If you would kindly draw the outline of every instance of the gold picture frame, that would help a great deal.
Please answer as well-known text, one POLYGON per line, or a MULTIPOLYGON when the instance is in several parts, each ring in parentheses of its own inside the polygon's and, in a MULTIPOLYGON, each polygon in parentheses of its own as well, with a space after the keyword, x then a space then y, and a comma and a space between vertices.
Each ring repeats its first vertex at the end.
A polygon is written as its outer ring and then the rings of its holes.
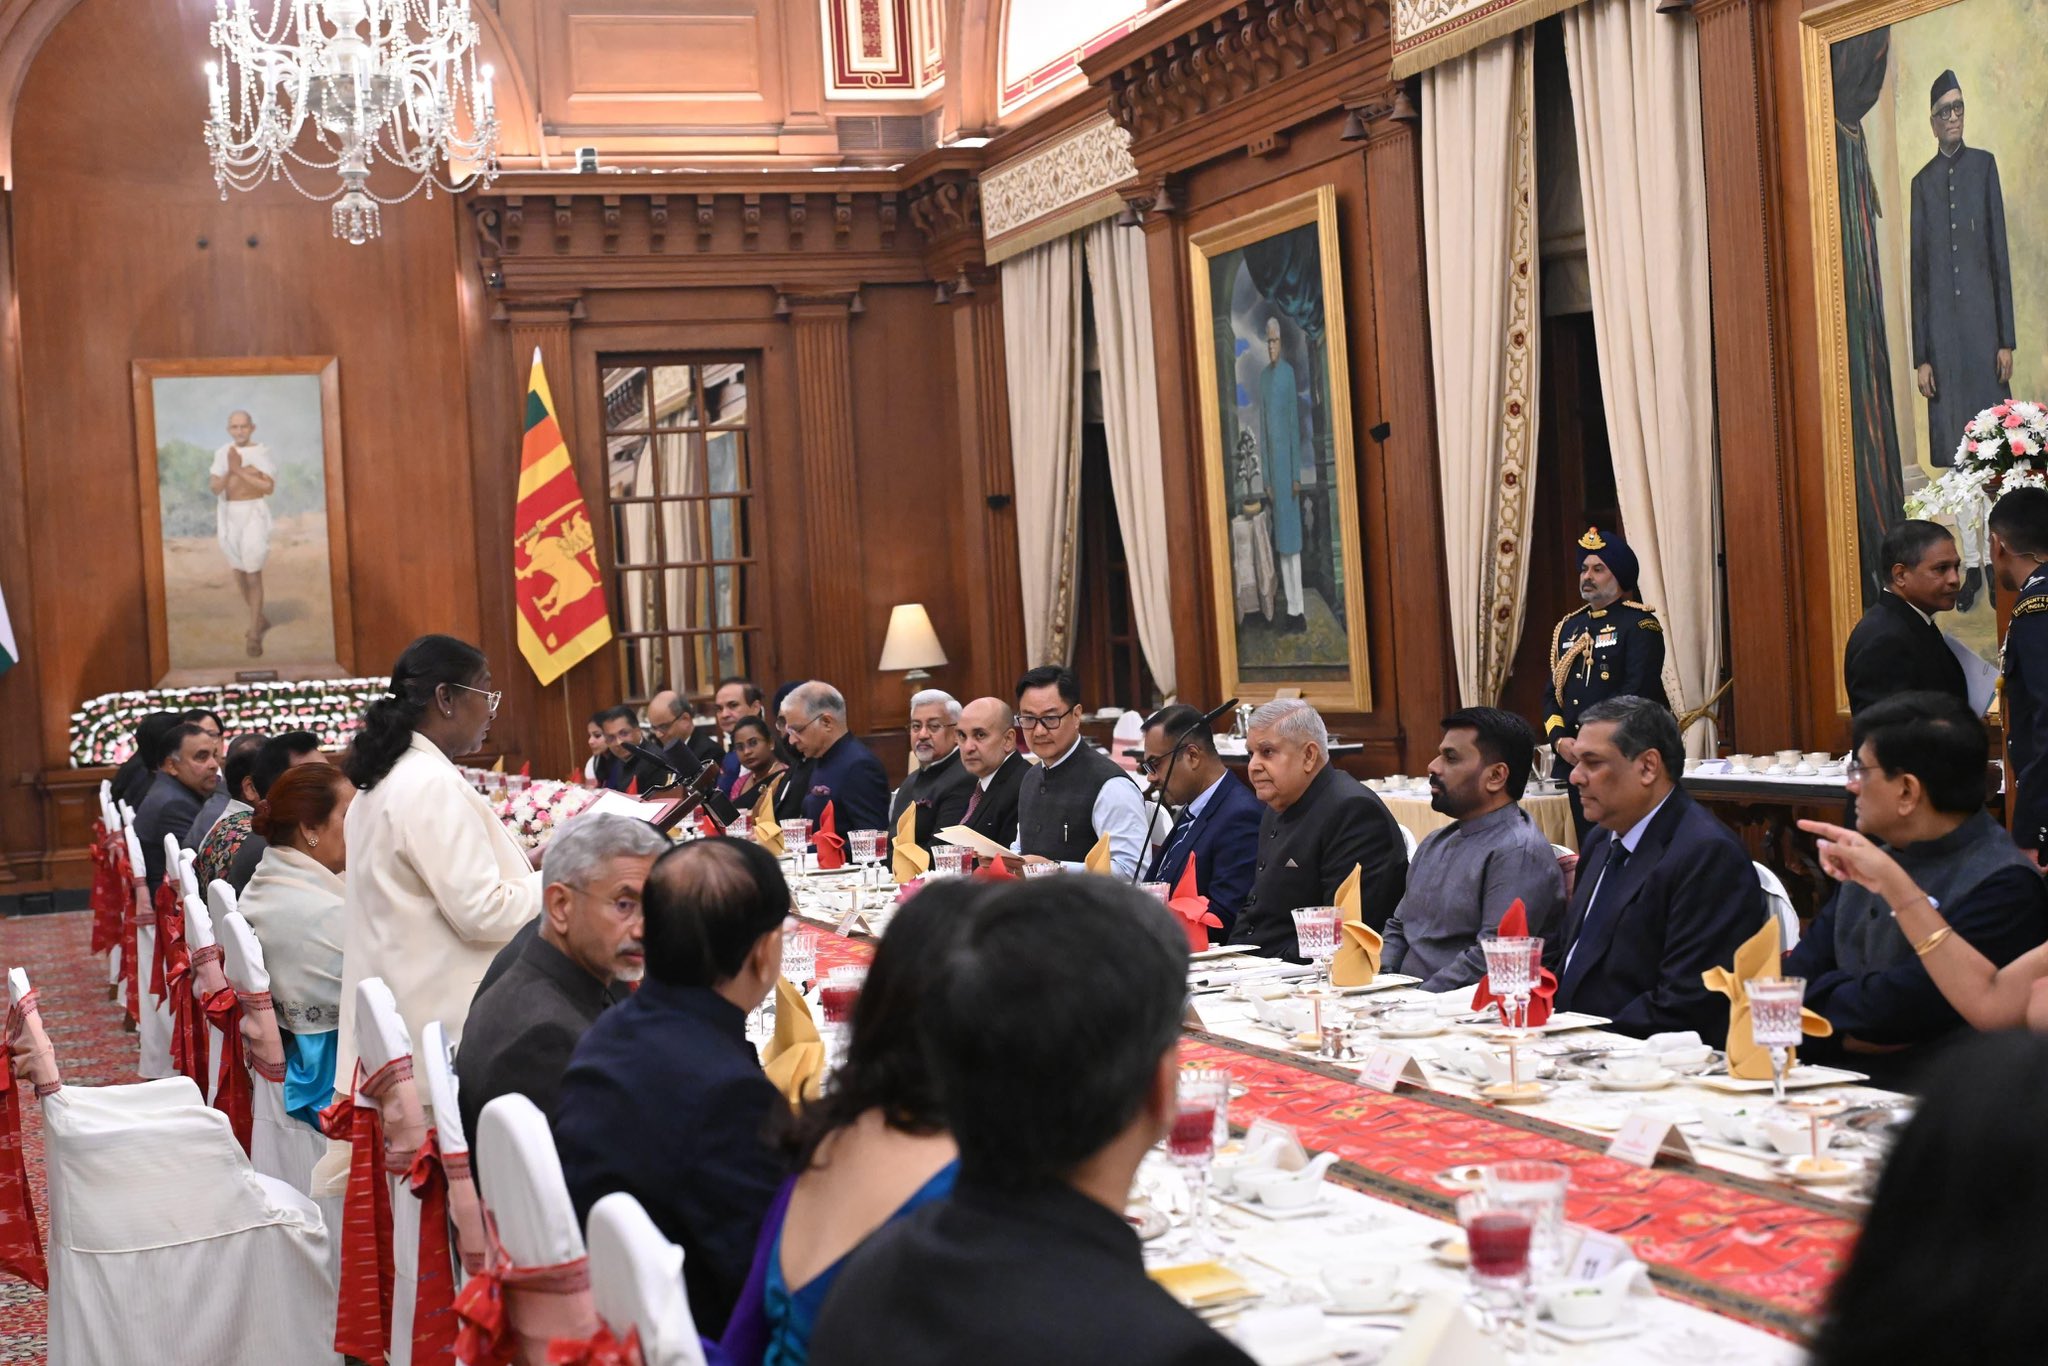
POLYGON ((1358 497, 1335 187, 1323 186, 1189 237, 1203 453, 1205 523, 1215 603, 1222 695, 1256 697, 1295 692, 1323 711, 1365 713, 1372 708, 1358 497), (1257 283, 1262 264, 1270 273, 1276 255, 1315 269, 1313 286, 1281 282, 1270 292, 1257 283), (1297 474, 1284 497, 1268 482, 1267 465, 1284 461, 1297 474), (1267 334, 1268 358, 1262 363, 1244 329, 1253 325, 1267 334), (1215 298, 1218 275, 1231 284, 1231 297, 1215 298), (1307 387, 1294 369, 1295 361, 1306 361, 1307 387), (1223 405, 1226 377, 1235 391, 1223 405), (1297 595, 1304 611, 1288 610, 1297 595))
MULTIPOLYGON (((1871 577, 1860 509, 1850 303, 1851 296, 1838 139, 1836 45, 1958 6, 1969 0, 1839 0, 1801 15, 1800 42, 1814 273, 1814 297, 1825 476, 1830 615, 1836 711, 1849 713, 1842 663, 1848 638, 1865 607, 1865 581, 1871 577)), ((1925 413, 1908 384, 1914 356, 1899 356, 1900 319, 1910 339, 1912 278, 1898 269, 1898 235, 1911 227, 1909 165, 1932 155, 1932 144, 1907 143, 1898 130, 1925 124, 1925 82, 1931 70, 1953 65, 1966 87, 1993 81, 1959 22, 1945 17, 1938 53, 1918 31, 1904 45, 1895 31, 1884 37, 1884 99, 1838 128, 1857 150, 1875 206, 1864 233, 1875 264, 1862 278, 1881 281, 1880 292, 1865 299, 1874 308, 1888 368, 1879 378, 1890 393, 1864 411, 1866 444, 1874 423, 1879 450, 1895 443, 1905 470, 1925 451, 1936 466, 1947 439, 1915 428, 1925 413)), ((1971 648, 1987 655, 1996 648, 1996 626, 1987 581, 1980 613, 1941 620, 1971 648)), ((2014 146, 1993 134, 2012 165, 2021 165, 2026 145, 2014 146)), ((1876 100, 1877 83, 1864 86, 1876 100)))
POLYGON ((150 673, 159 688, 353 676, 354 644, 338 359, 322 355, 134 360, 131 367, 150 673), (246 412, 252 425, 243 435, 268 444, 286 438, 274 459, 280 476, 262 503, 281 505, 274 525, 266 512, 260 536, 264 558, 256 570, 265 629, 241 629, 243 575, 213 543, 223 535, 212 519, 218 491, 207 488, 206 448, 233 433, 201 425, 199 413, 216 426, 246 412))

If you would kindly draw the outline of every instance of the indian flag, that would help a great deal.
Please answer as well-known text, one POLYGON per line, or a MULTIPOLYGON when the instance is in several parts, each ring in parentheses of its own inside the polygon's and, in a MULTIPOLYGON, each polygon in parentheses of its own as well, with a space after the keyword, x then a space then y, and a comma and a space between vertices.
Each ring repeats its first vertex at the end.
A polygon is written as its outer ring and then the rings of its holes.
POLYGON ((4 594, 0 594, 0 673, 4 673, 18 661, 19 657, 18 647, 4 599, 4 594))

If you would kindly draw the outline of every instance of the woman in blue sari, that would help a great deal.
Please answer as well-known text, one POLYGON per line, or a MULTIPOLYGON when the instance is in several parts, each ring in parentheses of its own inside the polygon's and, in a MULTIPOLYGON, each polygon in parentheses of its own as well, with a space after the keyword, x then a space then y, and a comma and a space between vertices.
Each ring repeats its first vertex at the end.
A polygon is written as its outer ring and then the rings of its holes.
POLYGON ((918 1041, 918 1014, 988 884, 949 878, 918 893, 893 917, 855 1008, 845 1064, 829 1079, 829 1091, 796 1115, 789 1137, 793 1171, 764 1220, 753 1268, 720 1346, 729 1366, 805 1366, 812 1325, 844 1262, 874 1231, 951 1192, 958 1152, 944 1125, 939 1099, 918 1041))

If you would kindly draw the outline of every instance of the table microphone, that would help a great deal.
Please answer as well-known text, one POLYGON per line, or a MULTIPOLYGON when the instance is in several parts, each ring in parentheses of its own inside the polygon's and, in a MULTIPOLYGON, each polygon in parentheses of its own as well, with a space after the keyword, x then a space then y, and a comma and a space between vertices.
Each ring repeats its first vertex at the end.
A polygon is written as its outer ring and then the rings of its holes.
POLYGON ((1155 796, 1151 814, 1147 819, 1144 843, 1131 882, 1133 888, 1142 881, 1150 845, 1150 837, 1158 816, 1164 805, 1166 788, 1176 765, 1178 755, 1188 738, 1198 730, 1212 728, 1215 723, 1230 713, 1240 700, 1234 696, 1207 713, 1197 721, 1191 722, 1175 734, 1170 743, 1167 769, 1155 785, 1155 796))

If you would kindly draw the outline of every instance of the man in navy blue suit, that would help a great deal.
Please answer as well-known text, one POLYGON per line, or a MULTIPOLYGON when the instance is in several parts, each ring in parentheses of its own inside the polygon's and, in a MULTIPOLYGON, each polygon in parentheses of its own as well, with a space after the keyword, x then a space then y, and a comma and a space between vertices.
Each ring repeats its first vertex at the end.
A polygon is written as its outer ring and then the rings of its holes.
POLYGON ((831 685, 813 679, 792 690, 780 705, 779 718, 790 744, 810 763, 801 814, 816 826, 828 802, 834 806, 836 827, 841 836, 852 830, 884 829, 887 821, 890 790, 882 765, 864 743, 848 734, 846 705, 843 695, 831 685))
POLYGON ((1191 856, 1195 862, 1197 887, 1223 925, 1210 935, 1215 943, 1226 939, 1253 881, 1256 869, 1258 834, 1264 808, 1248 786, 1231 774, 1216 750, 1214 739, 1199 710, 1179 703, 1154 713, 1145 724, 1139 772, 1181 812, 1165 843, 1157 847, 1145 880, 1177 885, 1191 856))
POLYGON ((1701 973, 1731 964, 1736 949, 1763 925, 1767 912, 1751 859, 1731 831, 1678 787, 1674 775, 1682 771, 1683 748, 1675 718, 1662 704, 1631 695, 1596 703, 1581 715, 1576 761, 1571 774, 1586 813, 1598 827, 1582 849, 1575 892, 1567 911, 1562 940, 1546 944, 1546 963, 1559 977, 1555 1008, 1608 1016, 1620 1032, 1645 1037, 1656 1032, 1692 1029, 1716 1044, 1726 1038, 1727 1002, 1707 992, 1701 973))

